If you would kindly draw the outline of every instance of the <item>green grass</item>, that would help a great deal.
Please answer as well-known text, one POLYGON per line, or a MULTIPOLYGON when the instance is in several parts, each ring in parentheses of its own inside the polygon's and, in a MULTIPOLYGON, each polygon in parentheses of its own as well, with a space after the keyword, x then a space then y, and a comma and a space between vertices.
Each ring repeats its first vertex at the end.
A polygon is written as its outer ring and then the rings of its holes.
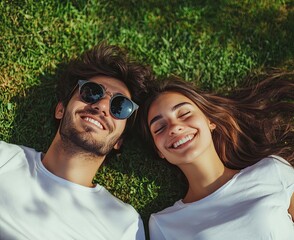
MULTIPOLYGON (((103 40, 107 40, 110 44, 117 44, 127 49, 135 58, 152 66, 157 76, 164 76, 171 73, 179 75, 189 81, 195 81, 204 89, 224 91, 238 86, 244 77, 253 73, 258 74, 269 68, 277 68, 294 69, 294 2, 290 0, 286 1, 270 0, 251 1, 223 0, 216 1, 190 0, 183 1, 177 0, 146 0, 121 0, 107 1, 89 0, 61 1, 57 0, 35 1, 31 0, 21 1, 7 1, 0 2, 0 127, 0 139, 13 143, 26 145, 45 151, 49 145, 55 133, 53 121, 53 112, 56 101, 54 94, 55 80, 58 71, 69 59, 103 40)), ((185 192, 185 185, 179 172, 164 162, 153 158, 134 140, 128 140, 123 153, 119 158, 114 157, 100 170, 95 179, 124 201, 131 203, 140 213, 146 223, 150 214, 172 204, 185 192)))

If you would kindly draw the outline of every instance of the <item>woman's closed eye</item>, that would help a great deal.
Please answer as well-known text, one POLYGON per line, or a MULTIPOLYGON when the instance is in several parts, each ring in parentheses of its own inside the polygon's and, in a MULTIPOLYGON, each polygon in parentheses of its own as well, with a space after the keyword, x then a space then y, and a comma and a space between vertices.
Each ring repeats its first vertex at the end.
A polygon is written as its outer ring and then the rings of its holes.
POLYGON ((161 132, 165 129, 166 125, 161 125, 156 128, 155 129, 153 132, 155 134, 157 134, 161 132))
POLYGON ((179 113, 178 119, 179 118, 183 118, 189 116, 189 114, 192 112, 190 111, 187 111, 183 112, 179 113))
MULTIPOLYGON (((161 124, 159 125, 154 127, 153 135, 154 134, 158 134, 162 132, 163 132, 166 127, 166 124, 161 124)), ((191 111, 189 110, 185 110, 187 111, 181 111, 177 114, 177 118, 181 119, 185 119, 185 118, 190 116, 191 111)))

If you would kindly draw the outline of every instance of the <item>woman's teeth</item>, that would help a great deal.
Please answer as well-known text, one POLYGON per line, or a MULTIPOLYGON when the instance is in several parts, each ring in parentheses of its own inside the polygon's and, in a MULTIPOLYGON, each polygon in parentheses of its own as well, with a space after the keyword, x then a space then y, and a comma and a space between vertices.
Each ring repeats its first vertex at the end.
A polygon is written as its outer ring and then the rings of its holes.
POLYGON ((185 143, 191 140, 192 138, 193 140, 194 135, 190 134, 192 135, 189 135, 185 137, 182 139, 181 139, 178 141, 174 143, 173 142, 173 146, 172 144, 173 148, 176 148, 185 143))

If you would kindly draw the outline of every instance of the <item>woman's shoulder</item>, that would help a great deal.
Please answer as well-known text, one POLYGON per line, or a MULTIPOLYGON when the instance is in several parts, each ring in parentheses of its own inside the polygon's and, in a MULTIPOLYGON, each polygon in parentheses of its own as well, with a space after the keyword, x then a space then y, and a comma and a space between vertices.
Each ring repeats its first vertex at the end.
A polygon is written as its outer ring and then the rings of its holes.
POLYGON ((270 155, 262 159, 253 165, 241 170, 241 175, 246 176, 247 180, 249 176, 249 178, 257 180, 260 179, 261 183, 265 181, 269 183, 270 182, 287 182, 286 186, 287 185, 291 185, 291 183, 294 184, 294 169, 292 165, 282 157, 274 155, 270 155))
POLYGON ((286 160, 280 156, 274 155, 269 155, 269 156, 261 160, 267 159, 271 160, 275 162, 279 162, 289 165, 291 164, 286 160))
MULTIPOLYGON (((264 158, 259 161, 256 165, 256 167, 260 167, 269 168, 271 167, 275 169, 283 168, 290 169, 294 170, 293 166, 286 160, 283 158, 279 156, 275 155, 271 155, 269 156, 264 158)), ((253 166, 254 168, 254 165, 253 166)))
POLYGON ((251 166, 244 169, 250 170, 259 169, 265 169, 269 170, 269 168, 277 169, 275 168, 277 167, 284 166, 287 168, 293 168, 288 161, 287 161, 283 158, 279 156, 275 155, 270 155, 266 157, 258 161, 258 162, 251 166))

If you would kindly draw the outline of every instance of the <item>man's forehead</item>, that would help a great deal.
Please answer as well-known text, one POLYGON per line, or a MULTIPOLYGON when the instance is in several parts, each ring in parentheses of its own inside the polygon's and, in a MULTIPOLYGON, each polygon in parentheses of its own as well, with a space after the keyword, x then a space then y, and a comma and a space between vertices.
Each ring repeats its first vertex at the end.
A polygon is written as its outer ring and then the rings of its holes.
POLYGON ((118 79, 112 77, 102 76, 96 76, 98 77, 93 77, 89 79, 89 81, 98 83, 103 85, 106 89, 106 90, 111 92, 115 94, 116 93, 120 93, 126 96, 131 97, 130 91, 129 90, 125 83, 118 79))

